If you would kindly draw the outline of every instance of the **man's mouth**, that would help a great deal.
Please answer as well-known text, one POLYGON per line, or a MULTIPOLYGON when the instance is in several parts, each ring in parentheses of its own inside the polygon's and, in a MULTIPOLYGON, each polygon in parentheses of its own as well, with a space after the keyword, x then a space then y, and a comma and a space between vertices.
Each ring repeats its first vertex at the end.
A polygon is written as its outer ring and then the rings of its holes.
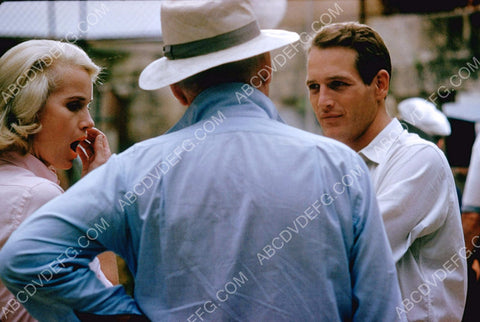
POLYGON ((322 114, 321 119, 329 119, 338 118, 342 116, 343 115, 337 114, 325 114, 327 115, 323 115, 322 114))

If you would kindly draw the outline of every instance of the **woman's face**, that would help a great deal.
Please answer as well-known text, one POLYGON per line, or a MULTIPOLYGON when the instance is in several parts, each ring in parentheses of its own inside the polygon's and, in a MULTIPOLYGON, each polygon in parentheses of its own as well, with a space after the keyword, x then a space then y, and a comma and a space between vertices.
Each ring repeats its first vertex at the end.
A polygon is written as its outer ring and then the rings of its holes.
POLYGON ((72 167, 73 161, 77 156, 75 150, 79 141, 83 140, 87 137, 86 130, 94 126, 94 123, 89 113, 88 106, 92 99, 92 82, 88 73, 83 69, 79 67, 58 67, 59 79, 59 83, 55 91, 49 94, 44 107, 39 116, 42 127, 41 131, 34 136, 33 141, 33 154, 47 165, 51 165, 60 169, 68 169, 72 167))

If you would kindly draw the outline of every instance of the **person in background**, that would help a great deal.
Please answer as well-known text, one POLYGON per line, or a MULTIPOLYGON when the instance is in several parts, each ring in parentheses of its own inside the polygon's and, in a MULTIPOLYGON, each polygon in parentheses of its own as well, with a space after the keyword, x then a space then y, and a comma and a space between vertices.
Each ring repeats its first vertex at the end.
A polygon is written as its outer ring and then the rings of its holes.
MULTIPOLYGON (((445 153, 445 138, 451 134, 452 130, 448 118, 432 103, 422 98, 413 97, 404 100, 399 103, 397 107, 398 112, 393 116, 396 116, 404 128, 410 133, 416 134, 421 138, 436 144, 445 153)), ((456 183, 455 187, 459 203, 459 209, 462 209, 462 194, 460 189, 456 183)))
POLYGON ((299 40, 298 34, 282 30, 260 30, 250 1, 199 1, 161 1, 161 17, 165 56, 148 65, 139 77, 140 88, 151 90, 169 86, 173 95, 188 108, 183 116, 166 134, 137 144, 119 155, 113 155, 108 162, 37 212, 15 232, 0 253, 0 276, 12 291, 21 291, 25 284, 69 248, 74 255, 65 266, 57 265, 52 277, 25 305, 43 320, 99 318, 168 321, 234 320, 239 321, 397 321, 396 307, 401 304, 396 271, 367 169, 359 156, 343 144, 285 125, 268 96, 272 70, 270 51, 290 45, 299 40), (88 270, 86 263, 104 249, 111 249, 126 260, 135 279, 134 300, 120 287, 104 289, 88 270), (85 247, 78 246, 77 238, 96 226, 103 231, 85 247), (21 249, 32 249, 26 256, 21 249), (44 311, 52 303, 54 308, 44 311))
POLYGON ((396 116, 408 132, 417 134, 422 138, 435 144, 443 151, 445 148, 445 137, 451 135, 451 126, 446 116, 432 103, 422 98, 417 97, 413 97, 404 100, 399 103, 397 107, 398 113, 396 116))
POLYGON ((467 301, 463 321, 468 322, 478 321, 480 314, 480 309, 478 306, 478 301, 480 298, 480 257, 479 250, 480 244, 479 240, 480 230, 480 135, 477 135, 473 147, 465 185, 462 197, 463 198, 462 207, 462 222, 466 247, 467 249, 469 274, 468 277, 468 288, 467 301))
MULTIPOLYGON (((70 169, 73 161, 79 155, 82 161, 82 173, 86 174, 106 161, 111 154, 106 136, 95 128, 88 107, 92 99, 92 85, 101 69, 91 61, 84 51, 75 45, 49 40, 30 40, 19 44, 6 52, 0 59, 0 89, 2 96, 0 103, 0 192, 2 207, 0 214, 0 250, 18 226, 36 210, 49 201, 62 194, 63 190, 59 185, 55 169, 70 169)), ((25 292, 10 293, 4 285, 0 283, 0 321, 34 321, 21 304, 28 300, 25 292)), ((92 258, 90 267, 107 287, 112 285, 102 272, 98 258, 92 258)), ((110 255, 101 255, 103 268, 116 273, 115 258, 110 255)), ((34 249, 25 248, 22 253, 28 253, 34 249)), ((48 279, 49 275, 44 271, 44 277, 48 279)), ((70 204, 72 208, 79 207, 75 204, 70 204)), ((47 226, 40 226, 41 230, 47 226)))
POLYGON ((467 274, 464 244, 457 197, 453 177, 448 163, 442 151, 435 145, 405 131, 399 121, 386 113, 385 101, 388 93, 391 74, 391 62, 389 52, 379 34, 369 26, 353 22, 325 25, 314 37, 308 50, 307 75, 306 83, 311 104, 324 134, 328 137, 341 141, 356 151, 366 162, 373 180, 381 213, 396 263, 403 304, 401 311, 405 312, 409 321, 461 321, 465 303, 467 274))

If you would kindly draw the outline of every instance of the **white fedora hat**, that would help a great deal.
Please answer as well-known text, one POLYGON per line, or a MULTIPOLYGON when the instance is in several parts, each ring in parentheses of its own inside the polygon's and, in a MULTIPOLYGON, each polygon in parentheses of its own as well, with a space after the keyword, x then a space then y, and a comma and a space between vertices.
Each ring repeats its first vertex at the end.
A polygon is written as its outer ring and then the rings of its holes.
POLYGON ((415 98, 409 98, 402 101, 398 104, 399 117, 413 125, 429 135, 440 136, 447 136, 451 134, 451 126, 446 116, 439 110, 438 110, 434 104, 422 98, 415 98))
POLYGON ((249 58, 282 47, 299 40, 299 35, 294 32, 272 29, 260 30, 256 17, 249 0, 216 0, 174 1, 162 1, 161 10, 161 21, 164 46, 164 56, 148 65, 142 72, 139 79, 139 86, 146 90, 155 90, 175 83, 201 72, 220 65, 249 58))

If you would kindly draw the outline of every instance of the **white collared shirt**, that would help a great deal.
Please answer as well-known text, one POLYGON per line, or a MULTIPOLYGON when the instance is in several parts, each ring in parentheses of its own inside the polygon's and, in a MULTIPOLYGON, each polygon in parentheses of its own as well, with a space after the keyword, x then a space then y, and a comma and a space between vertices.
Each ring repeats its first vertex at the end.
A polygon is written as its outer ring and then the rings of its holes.
POLYGON ((468 173, 463 192, 463 196, 462 209, 463 212, 475 212, 480 213, 480 197, 479 199, 480 191, 480 135, 477 135, 474 145, 473 145, 470 163, 468 173))
POLYGON ((371 143, 359 152, 368 165, 376 191, 379 205, 396 264, 404 307, 409 321, 461 321, 465 304, 467 285, 467 273, 464 244, 458 201, 452 173, 443 152, 434 145, 405 130, 397 119, 393 119, 371 143))

